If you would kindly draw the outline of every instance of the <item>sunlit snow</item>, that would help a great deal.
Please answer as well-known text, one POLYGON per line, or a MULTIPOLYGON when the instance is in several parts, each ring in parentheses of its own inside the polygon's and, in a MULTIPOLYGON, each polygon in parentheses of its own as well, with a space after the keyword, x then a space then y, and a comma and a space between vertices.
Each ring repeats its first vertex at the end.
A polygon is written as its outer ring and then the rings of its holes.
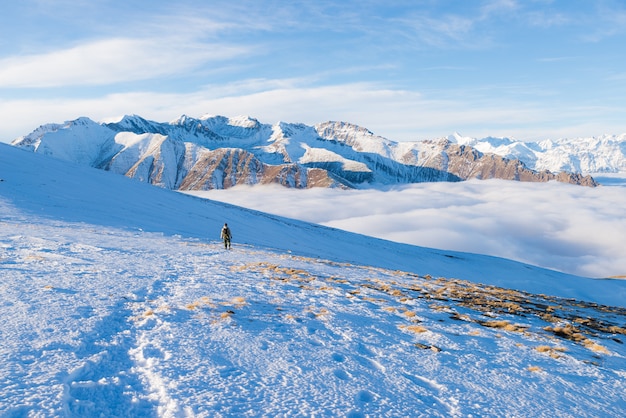
POLYGON ((586 279, 496 258, 399 244, 197 198, 143 184, 112 173, 77 166, 7 146, 0 148, 0 416, 67 417, 116 416, 146 417, 339 416, 457 417, 474 416, 622 416, 626 413, 625 282, 586 279), (221 224, 227 220, 233 231, 233 250, 226 252, 218 241, 221 224))

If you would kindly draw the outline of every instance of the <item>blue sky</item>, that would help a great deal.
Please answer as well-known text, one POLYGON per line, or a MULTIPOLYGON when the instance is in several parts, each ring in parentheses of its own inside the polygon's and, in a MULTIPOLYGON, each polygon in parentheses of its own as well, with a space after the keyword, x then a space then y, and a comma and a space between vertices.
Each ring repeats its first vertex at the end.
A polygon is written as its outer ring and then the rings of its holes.
POLYGON ((0 141, 7 142, 49 122, 58 123, 85 115, 97 121, 134 113, 156 121, 168 121, 185 114, 196 118, 208 113, 228 116, 249 115, 265 123, 288 122, 312 124, 329 120, 342 120, 362 125, 377 134, 398 141, 432 139, 457 132, 469 137, 504 136, 525 140, 625 133, 626 123, 626 2, 619 0, 542 0, 272 1, 184 1, 25 0, 4 4, 0 20, 0 141))

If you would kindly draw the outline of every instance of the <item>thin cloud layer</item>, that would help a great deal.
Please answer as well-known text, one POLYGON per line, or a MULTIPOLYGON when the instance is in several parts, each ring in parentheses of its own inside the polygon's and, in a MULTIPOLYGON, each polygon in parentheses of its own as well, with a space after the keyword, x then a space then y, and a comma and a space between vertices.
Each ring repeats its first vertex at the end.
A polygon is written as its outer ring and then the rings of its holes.
POLYGON ((246 48, 206 44, 202 45, 176 42, 176 39, 130 39, 118 38, 92 42, 43 54, 14 57, 0 60, 0 88, 13 87, 31 88, 110 84, 156 78, 187 71, 207 62, 231 58, 244 52, 246 48))
POLYGON ((569 118, 576 118, 580 123, 552 129, 557 137, 593 136, 600 132, 612 133, 619 132, 620 127, 603 118, 611 119, 612 113, 605 108, 580 107, 574 104, 571 108, 557 111, 550 105, 528 106, 520 101, 514 111, 509 101, 504 101, 501 106, 496 106, 497 102, 485 103, 480 107, 473 107, 472 101, 440 96, 435 100, 416 92, 393 89, 373 83, 352 83, 320 87, 311 86, 301 80, 265 80, 257 79, 242 83, 204 86, 201 90, 186 93, 138 91, 106 94, 96 97, 33 98, 29 96, 12 99, 0 98, 0 114, 7 115, 0 127, 0 141, 9 142, 18 137, 27 134, 43 123, 60 123, 83 115, 97 121, 133 114, 161 122, 172 120, 184 114, 196 117, 209 113, 227 116, 248 115, 270 124, 280 121, 311 124, 334 120, 348 121, 364 127, 377 134, 396 141, 412 141, 446 136, 457 131, 467 136, 467 132, 451 127, 450 120, 455 120, 454 126, 472 126, 478 137, 493 136, 506 136, 512 123, 517 126, 522 139, 543 139, 546 132, 532 121, 564 121, 569 118), (241 89, 250 88, 253 92, 247 93, 241 89), (33 114, 40 116, 33 122, 33 114))
POLYGON ((194 193, 209 198, 390 240, 428 247, 492 255, 516 260, 569 273, 592 277, 626 276, 626 255, 623 250, 626 233, 626 195, 622 186, 589 188, 552 182, 544 184, 490 180, 455 183, 425 183, 385 191, 373 190, 355 190, 347 191, 327 189, 293 190, 276 187, 238 187, 226 190, 194 193))

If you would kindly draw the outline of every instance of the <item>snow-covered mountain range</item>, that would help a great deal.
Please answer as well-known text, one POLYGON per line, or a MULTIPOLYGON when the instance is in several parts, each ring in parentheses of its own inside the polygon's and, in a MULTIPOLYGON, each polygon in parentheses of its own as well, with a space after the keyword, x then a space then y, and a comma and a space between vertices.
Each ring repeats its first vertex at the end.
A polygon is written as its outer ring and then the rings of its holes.
POLYGON ((173 192, 86 167, 0 144, 0 417, 274 417, 278 416, 501 417, 623 417, 626 413, 626 336, 625 321, 626 281, 583 278, 494 257, 411 246, 373 238, 173 192), (229 252, 217 240, 224 220, 232 227, 235 244, 229 252))
POLYGON ((507 138, 499 138, 489 137, 480 139, 461 136, 459 133, 448 136, 449 140, 457 144, 470 146, 484 153, 493 153, 511 159, 519 159, 528 167, 535 170, 548 170, 552 172, 566 171, 576 173, 611 173, 626 172, 626 134, 616 135, 606 135, 588 138, 560 139, 553 140, 549 139, 537 142, 524 142, 507 138))
POLYGON ((327 122, 312 126, 302 124, 278 123, 270 126, 248 117, 228 118, 221 116, 205 116, 198 119, 185 116, 168 123, 150 121, 137 116, 126 116, 118 122, 97 123, 87 118, 81 118, 61 124, 46 124, 28 135, 14 140, 13 145, 66 160, 111 171, 170 189, 185 190, 202 190, 227 188, 239 184, 275 183, 298 188, 323 187, 344 187, 348 188, 436 181, 458 181, 475 178, 482 179, 496 178, 524 181, 559 181, 590 186, 597 185, 592 177, 559 170, 555 173, 545 170, 537 171, 527 167, 522 161, 484 152, 463 142, 461 137, 419 142, 395 142, 376 135, 361 127, 343 122, 327 122))

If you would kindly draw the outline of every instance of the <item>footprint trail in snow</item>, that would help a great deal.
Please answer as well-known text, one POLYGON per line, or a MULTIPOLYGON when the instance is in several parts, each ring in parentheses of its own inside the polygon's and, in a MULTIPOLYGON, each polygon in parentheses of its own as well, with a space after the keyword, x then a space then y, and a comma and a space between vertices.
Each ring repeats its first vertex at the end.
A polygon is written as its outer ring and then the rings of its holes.
POLYGON ((332 262, 241 246, 225 252, 217 243, 79 224, 29 222, 27 232, 22 222, 3 221, 0 250, 3 271, 1 312, 4 323, 0 329, 4 343, 0 371, 0 415, 69 416, 292 416, 501 416, 515 414, 541 416, 549 404, 553 415, 618 415, 625 410, 626 377, 624 309, 489 287, 453 279, 424 277, 405 272, 332 262))

